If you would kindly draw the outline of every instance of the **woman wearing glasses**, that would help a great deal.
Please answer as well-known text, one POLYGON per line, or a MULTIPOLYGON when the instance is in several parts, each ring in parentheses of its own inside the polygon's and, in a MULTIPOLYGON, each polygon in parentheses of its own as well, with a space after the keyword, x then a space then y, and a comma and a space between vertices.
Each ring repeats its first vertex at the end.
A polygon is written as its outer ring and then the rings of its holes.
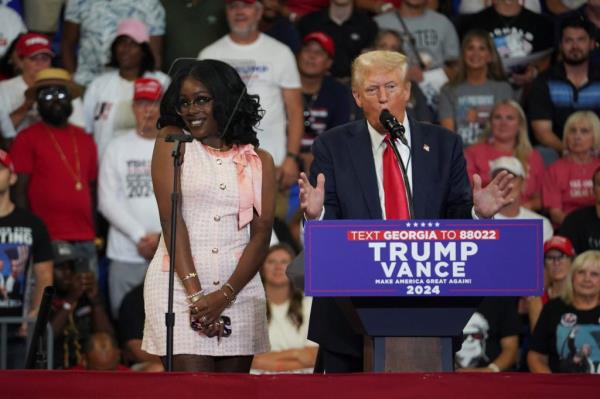
POLYGON ((568 238, 560 236, 554 236, 544 243, 544 294, 540 297, 528 297, 528 311, 530 328, 533 332, 543 306, 550 300, 559 297, 563 294, 567 284, 566 282, 574 254, 574 249, 571 242, 568 238))
POLYGON ((258 271, 268 250, 274 215, 275 170, 272 158, 267 152, 259 149, 255 127, 263 116, 257 97, 247 94, 243 83, 235 70, 223 62, 212 60, 195 61, 178 71, 162 101, 159 125, 165 126, 156 142, 152 164, 152 176, 164 235, 146 276, 145 287, 146 322, 142 349, 165 358, 165 330, 164 316, 167 306, 168 267, 169 261, 171 191, 173 185, 172 144, 164 141, 165 134, 184 132, 196 139, 185 146, 180 180, 182 195, 177 223, 176 276, 174 299, 175 324, 173 370, 182 371, 249 372, 254 353, 269 351, 266 315, 266 299, 258 271))

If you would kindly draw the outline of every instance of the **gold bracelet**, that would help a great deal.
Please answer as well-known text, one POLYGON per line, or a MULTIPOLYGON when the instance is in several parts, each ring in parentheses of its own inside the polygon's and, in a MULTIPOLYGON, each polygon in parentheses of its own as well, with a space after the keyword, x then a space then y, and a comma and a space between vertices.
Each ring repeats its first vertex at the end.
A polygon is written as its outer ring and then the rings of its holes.
POLYGON ((230 284, 226 283, 223 287, 220 288, 221 293, 222 292, 226 299, 228 303, 227 307, 230 307, 236 301, 237 297, 233 291, 233 289, 230 284), (225 292, 224 287, 227 287, 231 289, 232 291, 232 295, 231 297, 225 292))
POLYGON ((193 305, 197 303, 198 301, 204 297, 204 296, 203 292, 201 295, 200 293, 196 295, 189 298, 188 299, 191 305, 193 305))
POLYGON ((190 300, 194 297, 198 296, 202 296, 204 295, 204 291, 205 290, 201 289, 200 290, 191 294, 186 296, 186 299, 190 300))
POLYGON ((230 289, 232 293, 233 296, 236 296, 236 293, 233 287, 230 283, 226 283, 222 286, 225 287, 226 287, 230 289))
POLYGON ((194 272, 190 272, 192 273, 189 273, 182 278, 181 279, 182 283, 183 282, 192 278, 197 277, 197 274, 194 272))

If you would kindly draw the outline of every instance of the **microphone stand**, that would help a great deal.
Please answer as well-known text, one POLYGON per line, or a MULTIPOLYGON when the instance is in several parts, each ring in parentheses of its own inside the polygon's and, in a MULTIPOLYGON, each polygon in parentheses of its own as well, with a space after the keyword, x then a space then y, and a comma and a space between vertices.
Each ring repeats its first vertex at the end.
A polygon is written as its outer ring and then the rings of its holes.
POLYGON ((50 314, 52 300, 55 294, 55 288, 52 286, 48 286, 44 289, 42 298, 30 343, 27 351, 25 367, 27 369, 40 369, 47 368, 48 362, 46 350, 49 349, 44 347, 44 337, 50 314))
POLYGON ((173 160, 173 189, 171 195, 171 214, 170 259, 169 270, 168 293, 168 306, 165 314, 166 336, 166 371, 170 373, 173 369, 173 330, 175 322, 175 316, 173 310, 175 264, 176 252, 176 230, 177 224, 178 204, 180 195, 179 190, 179 182, 181 166, 183 162, 180 144, 193 141, 193 137, 189 135, 175 134, 167 136, 165 141, 174 143, 172 154, 173 160))

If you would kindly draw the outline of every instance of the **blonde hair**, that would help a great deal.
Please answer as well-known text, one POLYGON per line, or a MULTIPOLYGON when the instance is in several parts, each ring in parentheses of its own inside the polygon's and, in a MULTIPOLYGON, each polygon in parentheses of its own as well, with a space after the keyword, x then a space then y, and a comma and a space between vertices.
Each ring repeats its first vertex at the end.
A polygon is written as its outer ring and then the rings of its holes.
POLYGON ((387 72, 397 70, 399 71, 401 80, 405 80, 408 67, 407 57, 399 52, 382 50, 374 50, 362 54, 355 59, 352 64, 352 88, 357 90, 362 83, 363 83, 366 76, 373 68, 382 68, 387 72))
POLYGON ((591 127, 594 141, 593 142, 593 151, 596 152, 600 149, 600 120, 596 114, 592 111, 577 111, 570 115, 565 123, 563 131, 563 144, 565 149, 568 149, 567 144, 567 139, 568 133, 572 126, 577 123, 584 121, 587 121, 591 127))
POLYGON ((461 45, 461 52, 458 64, 458 70, 456 76, 451 80, 450 85, 453 86, 457 85, 466 81, 467 77, 467 68, 464 54, 468 45, 475 39, 481 40, 486 48, 491 53, 491 59, 487 69, 487 79, 500 81, 506 78, 502 65, 500 57, 492 40, 490 34, 486 31, 476 29, 466 33, 461 45))
POLYGON ((495 103, 490 113, 489 122, 480 141, 483 142, 489 142, 493 140, 493 133, 491 130, 491 121, 498 108, 502 106, 509 106, 516 110, 519 117, 519 127, 514 148, 514 155, 523 165, 526 176, 528 175, 529 158, 532 152, 532 146, 528 136, 527 120, 523 109, 517 102, 511 99, 504 99, 495 103))
POLYGON ((561 297, 564 302, 568 304, 572 304, 574 296, 573 287, 572 280, 573 282, 573 277, 578 271, 587 267, 594 267, 600 270, 600 251, 596 250, 588 250, 578 255, 574 260, 572 264, 567 278, 566 285, 565 289, 561 297))

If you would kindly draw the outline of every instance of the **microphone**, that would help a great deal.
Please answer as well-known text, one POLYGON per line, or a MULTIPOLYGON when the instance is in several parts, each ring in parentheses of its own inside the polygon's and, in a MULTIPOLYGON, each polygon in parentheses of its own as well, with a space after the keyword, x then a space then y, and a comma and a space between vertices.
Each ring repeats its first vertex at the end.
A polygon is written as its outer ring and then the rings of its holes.
POLYGON ((389 110, 383 109, 379 117, 380 122, 386 130, 388 130, 390 134, 393 139, 399 139, 404 145, 408 146, 407 140, 405 136, 405 129, 403 125, 393 116, 389 110))
POLYGON ((166 136, 165 141, 168 142, 192 142, 194 138, 190 135, 186 134, 170 134, 166 136))

